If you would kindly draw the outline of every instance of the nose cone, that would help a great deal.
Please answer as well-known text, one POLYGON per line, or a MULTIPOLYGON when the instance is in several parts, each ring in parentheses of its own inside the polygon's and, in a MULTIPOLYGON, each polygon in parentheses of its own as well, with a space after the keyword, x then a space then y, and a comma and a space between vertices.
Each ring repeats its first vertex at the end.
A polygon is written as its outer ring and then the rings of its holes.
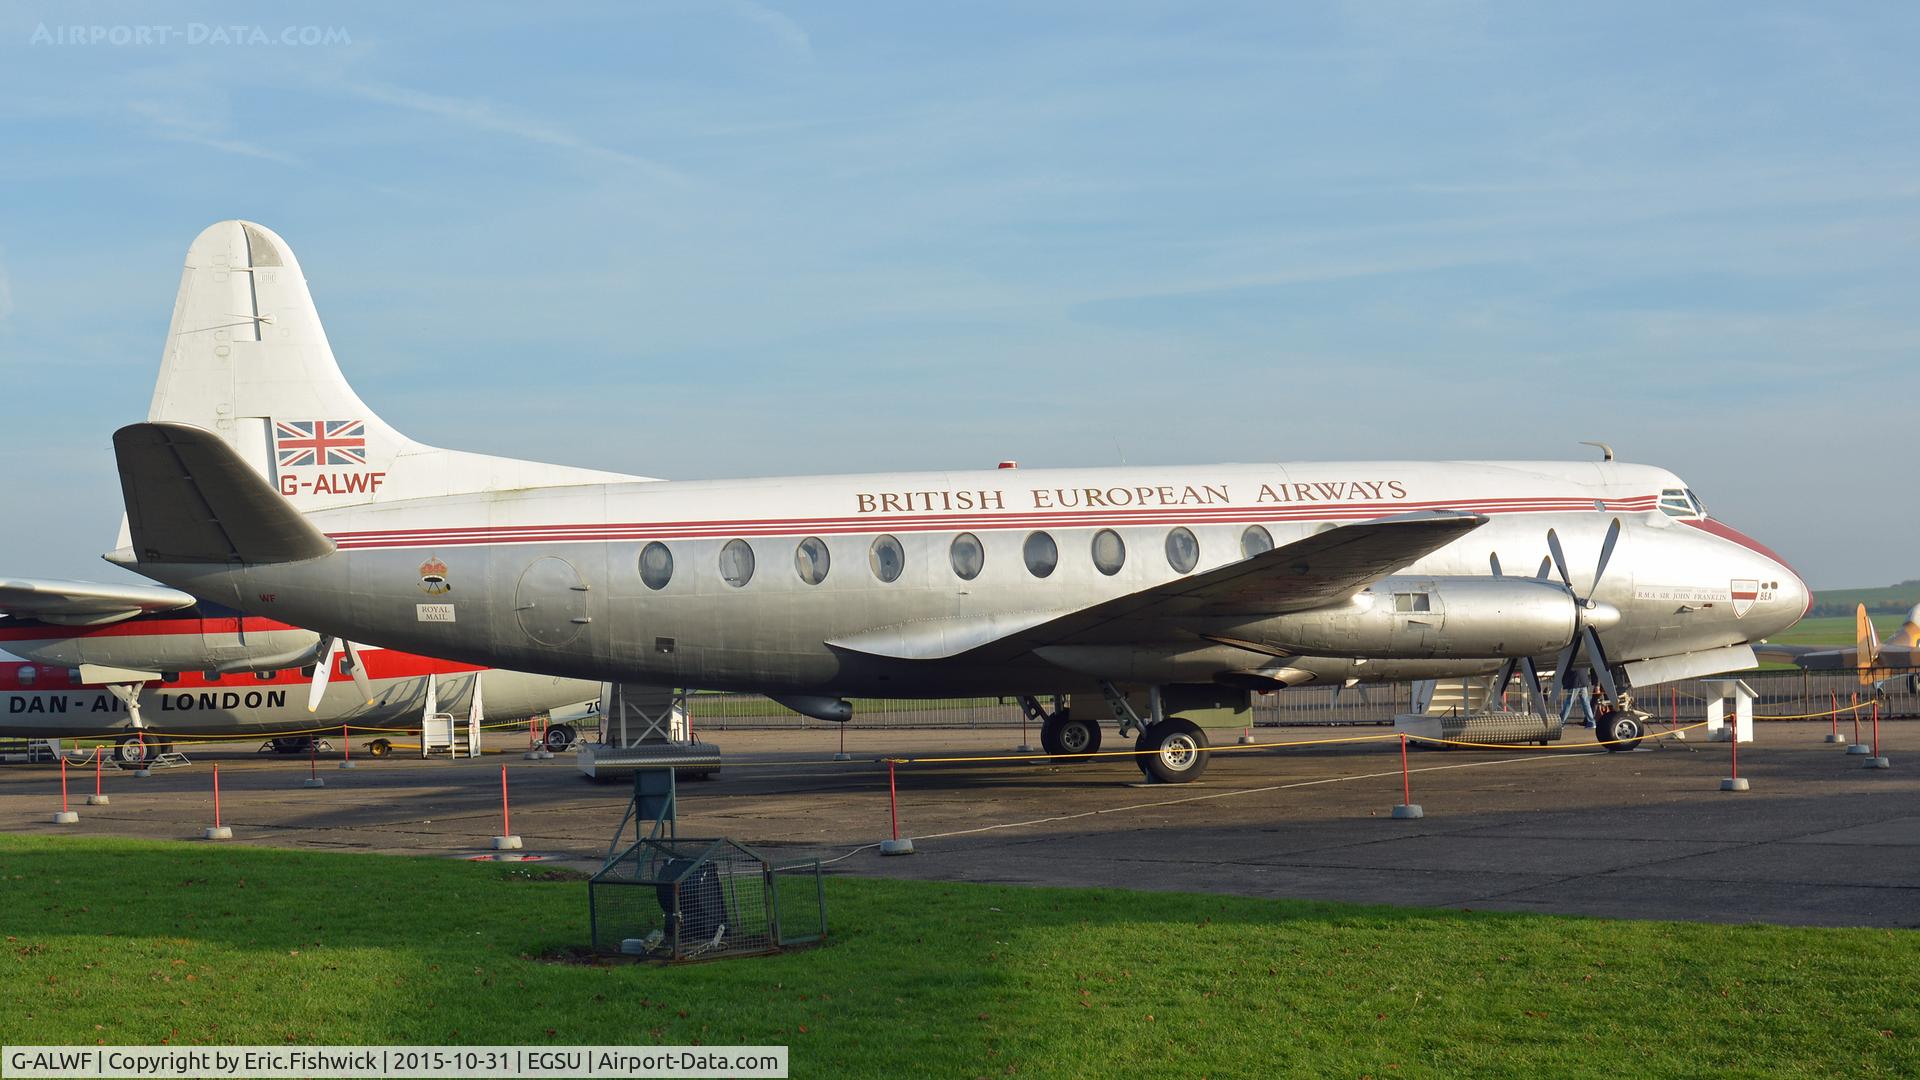
POLYGON ((1619 623, 1622 617, 1621 611, 1613 605, 1598 601, 1589 601, 1583 615, 1583 622, 1597 632, 1607 631, 1619 623))

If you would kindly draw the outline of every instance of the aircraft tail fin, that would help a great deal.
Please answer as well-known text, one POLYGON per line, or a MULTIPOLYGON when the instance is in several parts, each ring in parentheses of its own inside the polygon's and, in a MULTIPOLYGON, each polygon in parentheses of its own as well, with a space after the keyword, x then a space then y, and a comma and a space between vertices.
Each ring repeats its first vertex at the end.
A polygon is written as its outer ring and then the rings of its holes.
POLYGON ((336 546, 212 432, 180 424, 145 423, 126 426, 115 433, 114 442, 135 561, 150 563, 277 563, 309 560, 331 554, 336 546))
POLYGON ((375 414, 350 387, 337 364, 299 264, 289 246, 271 230, 249 221, 221 221, 201 232, 188 251, 148 420, 197 427, 220 438, 276 492, 302 511, 506 487, 637 480, 623 475, 438 449, 410 440, 375 414))
POLYGON ((1856 616, 1856 652, 1859 667, 1863 669, 1870 668, 1879 657, 1880 645, 1876 628, 1868 612, 1865 603, 1857 605, 1856 616))

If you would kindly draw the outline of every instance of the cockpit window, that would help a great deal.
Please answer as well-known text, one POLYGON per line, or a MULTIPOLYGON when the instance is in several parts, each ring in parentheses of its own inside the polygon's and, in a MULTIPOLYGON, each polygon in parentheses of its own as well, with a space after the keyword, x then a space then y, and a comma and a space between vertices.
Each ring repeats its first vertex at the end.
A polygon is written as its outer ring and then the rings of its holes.
POLYGON ((1691 518, 1697 516, 1696 505, 1689 492, 1683 489, 1666 489, 1661 492, 1658 505, 1660 510, 1669 517, 1680 518, 1691 518))
POLYGON ((1697 515, 1703 518, 1709 516, 1702 501, 1698 497, 1691 489, 1687 489, 1685 495, 1691 502, 1694 510, 1697 515))

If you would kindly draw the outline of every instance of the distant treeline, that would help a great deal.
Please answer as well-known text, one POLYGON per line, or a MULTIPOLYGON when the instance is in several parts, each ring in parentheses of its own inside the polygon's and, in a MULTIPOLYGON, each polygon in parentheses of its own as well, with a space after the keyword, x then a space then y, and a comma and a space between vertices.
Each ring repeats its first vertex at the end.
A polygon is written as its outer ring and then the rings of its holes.
POLYGON ((1915 604, 1920 603, 1920 580, 1907 580, 1896 585, 1874 588, 1827 590, 1817 591, 1809 615, 1813 617, 1851 616, 1859 604, 1865 603, 1870 614, 1907 614, 1915 604))

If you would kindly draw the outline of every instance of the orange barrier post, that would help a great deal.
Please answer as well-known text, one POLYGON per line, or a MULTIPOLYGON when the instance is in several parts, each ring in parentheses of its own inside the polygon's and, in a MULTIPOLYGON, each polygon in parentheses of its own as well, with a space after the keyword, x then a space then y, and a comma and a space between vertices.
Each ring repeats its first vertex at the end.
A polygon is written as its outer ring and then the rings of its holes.
POLYGON ((507 766, 503 763, 500 770, 500 786, 502 801, 502 819, 503 827, 502 834, 493 838, 492 845, 496 851, 518 850, 522 847, 521 838, 511 832, 507 766))
POLYGON ((1879 743, 1880 726, 1879 721, 1879 702, 1877 698, 1872 704, 1872 754, 1863 767, 1871 769, 1886 769, 1890 767, 1890 761, 1881 754, 1879 743))
POLYGON ((1730 776, 1721 780, 1720 791, 1747 791, 1750 787, 1748 780, 1739 776, 1738 772, 1737 751, 1738 744, 1737 729, 1729 731, 1730 761, 1730 776))
POLYGON ((103 762, 105 751, 104 747, 96 747, 94 752, 95 780, 95 792, 87 798, 87 805, 109 805, 111 799, 103 792, 103 762))
POLYGON ((358 765, 351 760, 351 750, 348 725, 342 724, 343 757, 338 767, 342 769, 355 769, 358 765))
POLYGON ((1847 747, 1846 753, 1850 755, 1863 756, 1875 756, 1875 751, 1862 740, 1860 717, 1860 706, 1858 693, 1854 692, 1850 697, 1850 710, 1852 714, 1854 731, 1852 743, 1847 747))
POLYGON ((52 822, 56 824, 73 824, 78 822, 79 818, 77 812, 71 811, 68 802, 67 759, 63 749, 60 755, 61 779, 61 809, 53 815, 52 822))
POLYGON ((911 839, 903 839, 899 836, 897 802, 897 791, 895 770, 896 762, 892 759, 887 759, 888 770, 890 817, 892 834, 890 839, 884 840, 879 844, 879 850, 882 855, 904 855, 913 853, 914 849, 911 839))
POLYGON ((1424 814, 1422 806, 1411 803, 1410 778, 1410 771, 1408 759, 1408 737, 1403 731, 1399 736, 1399 750, 1403 781, 1403 803, 1393 807, 1391 815, 1394 819, 1410 820, 1423 818, 1424 814))
POLYGON ((209 840, 231 839, 232 835, 231 828, 222 824, 218 763, 212 766, 213 799, 214 811, 214 825, 203 831, 203 838, 209 840))

